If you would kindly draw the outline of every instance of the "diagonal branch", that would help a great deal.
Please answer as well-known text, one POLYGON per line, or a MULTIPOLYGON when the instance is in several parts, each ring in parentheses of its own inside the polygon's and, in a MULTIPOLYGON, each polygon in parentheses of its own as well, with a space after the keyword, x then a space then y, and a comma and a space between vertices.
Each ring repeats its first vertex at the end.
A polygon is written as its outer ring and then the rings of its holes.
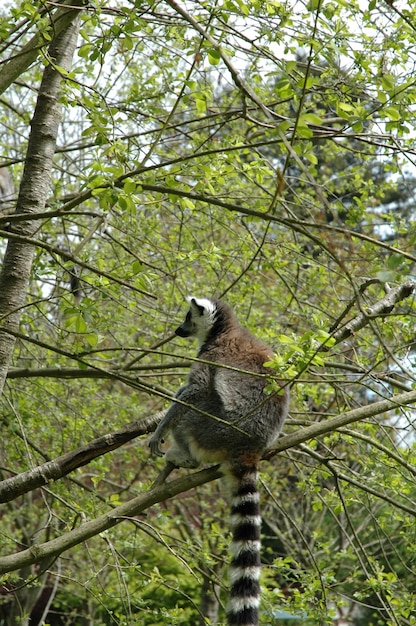
MULTIPOLYGON (((43 544, 35 545, 23 551, 0 558, 0 575, 9 572, 37 563, 42 567, 42 563, 54 557, 114 526, 127 518, 137 515, 156 503, 173 497, 185 491, 219 478, 222 474, 217 465, 160 485, 101 516, 93 520, 86 522, 77 528, 43 544)), ((266 456, 269 458, 278 452, 289 448, 345 425, 380 414, 397 407, 409 406, 416 403, 416 391, 400 394, 393 397, 340 415, 323 422, 318 423, 281 438, 273 451, 266 456)))
MULTIPOLYGON (((96 439, 87 444, 56 459, 45 463, 23 473, 0 482, 0 503, 10 501, 22 494, 45 485, 51 480, 57 480, 74 470, 115 449, 137 437, 153 431, 166 411, 162 411, 143 420, 132 422, 119 430, 96 439)), ((282 451, 351 423, 384 413, 399 406, 415 404, 416 400, 416 391, 410 391, 342 414, 280 438, 272 451, 266 454, 264 458, 269 458, 282 451)), ((405 281, 403 284, 389 290, 385 297, 367 309, 366 313, 361 312, 338 331, 333 334, 338 344, 362 328, 377 316, 383 316, 391 312, 396 304, 412 294, 415 286, 412 281, 405 281)), ((97 374, 104 376, 104 371, 97 374)))
POLYGON ((211 481, 221 476, 218 465, 198 472, 188 476, 183 476, 173 481, 159 486, 115 508, 109 512, 97 518, 82 524, 77 528, 65 533, 58 537, 42 544, 34 545, 23 551, 0 558, 0 574, 11 572, 36 563, 42 568, 43 563, 53 558, 95 536, 125 520, 137 515, 156 503, 173 497, 180 493, 211 481))
POLYGON ((329 433, 354 422, 360 421, 400 408, 409 407, 416 404, 416 389, 412 391, 394 395, 390 398, 375 402, 341 414, 321 422, 315 423, 307 427, 290 434, 280 437, 273 449, 267 452, 264 458, 268 459, 280 452, 296 446, 307 441, 329 433))
MULTIPOLYGON (((4 92, 22 73, 28 69, 33 62, 37 59, 40 49, 49 42, 44 32, 37 32, 33 37, 18 53, 13 55, 9 60, 4 63, 0 73, 0 94, 4 92)), ((55 40, 77 17, 80 11, 84 6, 83 0, 64 0, 61 7, 52 16, 49 29, 49 33, 55 40)), ((65 66, 57 60, 57 63, 63 67, 65 66)))
POLYGON ((407 280, 400 285, 394 288, 390 288, 386 285, 387 292, 385 296, 373 305, 362 309, 360 313, 338 330, 334 332, 333 336, 338 344, 352 336, 362 328, 368 324, 373 319, 383 317, 391 313, 397 303, 409 297, 413 292, 415 288, 415 283, 411 280, 407 280))
POLYGON ((96 439, 51 461, 46 462, 16 476, 3 480, 0 484, 0 503, 8 502, 25 493, 59 479, 78 468, 86 465, 95 459, 119 447, 137 437, 154 431, 166 411, 161 411, 142 420, 130 423, 119 430, 96 439))

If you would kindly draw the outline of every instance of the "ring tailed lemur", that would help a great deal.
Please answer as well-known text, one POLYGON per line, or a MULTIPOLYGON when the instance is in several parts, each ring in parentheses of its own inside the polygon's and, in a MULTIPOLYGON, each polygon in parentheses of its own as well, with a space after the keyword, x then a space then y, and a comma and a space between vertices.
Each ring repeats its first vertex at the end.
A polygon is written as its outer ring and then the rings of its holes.
POLYGON ((265 450, 270 447, 279 435, 288 411, 289 395, 287 387, 282 388, 281 394, 266 395, 263 390, 267 382, 264 375, 271 372, 262 365, 273 356, 271 349, 238 323, 230 307, 220 300, 188 297, 190 308, 184 322, 175 332, 182 337, 195 336, 199 341, 198 360, 192 365, 186 386, 180 388, 175 397, 182 403, 173 403, 158 426, 150 441, 152 454, 163 455, 159 446, 169 430, 174 442, 165 455, 166 461, 177 467, 197 467, 200 462, 223 463, 231 494, 232 558, 230 568, 231 593, 228 609, 228 622, 230 626, 257 626, 260 595, 259 577, 260 571, 260 528, 261 522, 257 481, 258 463, 265 450))

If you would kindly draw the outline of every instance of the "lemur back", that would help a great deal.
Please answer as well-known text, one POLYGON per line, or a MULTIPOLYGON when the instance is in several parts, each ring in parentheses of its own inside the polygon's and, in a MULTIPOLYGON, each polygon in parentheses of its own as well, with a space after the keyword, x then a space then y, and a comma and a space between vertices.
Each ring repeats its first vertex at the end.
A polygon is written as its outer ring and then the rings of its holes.
POLYGON ((267 381, 264 375, 271 372, 262 365, 274 355, 271 349, 238 323, 230 307, 220 300, 189 298, 190 308, 184 322, 176 331, 179 336, 186 337, 196 336, 199 341, 198 361, 192 365, 186 386, 179 390, 176 397, 180 402, 173 402, 149 443, 153 453, 162 454, 158 445, 169 430, 174 441, 166 454, 166 461, 178 467, 197 467, 200 462, 222 463, 229 485, 231 500, 231 522, 232 532, 230 576, 231 588, 228 612, 229 626, 257 626, 260 597, 260 530, 261 522, 257 484, 258 463, 265 450, 270 447, 279 435, 288 411, 289 394, 286 387, 281 394, 265 395, 264 390, 267 381))

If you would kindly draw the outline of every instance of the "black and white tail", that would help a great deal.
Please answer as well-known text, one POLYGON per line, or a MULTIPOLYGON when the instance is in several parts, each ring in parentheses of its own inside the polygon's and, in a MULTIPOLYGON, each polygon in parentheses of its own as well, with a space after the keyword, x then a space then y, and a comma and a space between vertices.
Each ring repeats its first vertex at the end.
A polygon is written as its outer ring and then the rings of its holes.
POLYGON ((227 612, 229 626, 258 626, 258 615, 260 599, 260 539, 261 521, 259 501, 259 494, 257 486, 257 458, 255 463, 241 465, 229 467, 227 472, 231 490, 231 526, 233 535, 230 549, 231 553, 230 574, 231 591, 227 612))

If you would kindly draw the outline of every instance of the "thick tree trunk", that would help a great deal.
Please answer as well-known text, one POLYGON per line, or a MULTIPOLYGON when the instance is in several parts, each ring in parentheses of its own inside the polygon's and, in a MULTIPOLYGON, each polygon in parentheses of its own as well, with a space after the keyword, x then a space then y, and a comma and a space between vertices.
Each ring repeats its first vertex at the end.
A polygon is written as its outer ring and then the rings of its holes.
MULTIPOLYGON (((75 48, 78 30, 78 11, 73 11, 74 18, 72 22, 52 43, 49 49, 49 55, 54 64, 49 64, 45 69, 32 122, 25 166, 17 202, 16 213, 25 213, 29 217, 44 210, 50 187, 53 156, 56 148, 56 139, 60 120, 61 106, 58 101, 58 97, 62 78, 55 65, 69 70, 75 48)), ((9 239, 0 276, 0 394, 3 389, 4 383, 11 360, 15 339, 7 330, 16 331, 19 325, 21 309, 25 302, 27 287, 31 270, 34 251, 33 246, 9 239)), ((34 218, 9 227, 12 231, 31 238, 40 226, 34 218)))
POLYGON ((49 13, 51 18, 49 28, 44 32, 37 32, 31 40, 20 50, 18 54, 14 53, 9 59, 2 62, 0 73, 0 95, 25 71, 34 63, 41 53, 41 49, 45 46, 46 39, 45 35, 55 36, 55 40, 60 33, 74 20, 74 7, 82 8, 84 5, 84 0, 64 0, 61 7, 52 13, 47 5, 45 10, 40 13, 49 13))
MULTIPOLYGON (((56 149, 56 140, 61 114, 61 106, 58 99, 62 77, 56 66, 69 70, 76 44, 78 31, 78 11, 73 11, 73 19, 70 25, 59 34, 51 44, 48 52, 52 62, 45 68, 32 123, 25 165, 16 207, 16 213, 27 214, 28 219, 10 227, 10 230, 31 238, 39 228, 39 222, 32 218, 35 214, 44 210, 50 187, 53 157, 56 149)), ((7 331, 18 331, 21 309, 24 304, 31 270, 34 251, 34 246, 10 239, 8 243, 0 276, 0 394, 3 389, 4 383, 11 360, 15 342, 15 337, 7 331)), ((30 615, 42 592, 43 585, 47 575, 35 570, 31 565, 19 571, 22 581, 29 582, 31 577, 37 577, 37 585, 22 585, 14 592, 8 605, 7 623, 11 626, 24 626, 30 624, 30 615)), ((51 564, 51 560, 45 565, 45 569, 51 564)))

